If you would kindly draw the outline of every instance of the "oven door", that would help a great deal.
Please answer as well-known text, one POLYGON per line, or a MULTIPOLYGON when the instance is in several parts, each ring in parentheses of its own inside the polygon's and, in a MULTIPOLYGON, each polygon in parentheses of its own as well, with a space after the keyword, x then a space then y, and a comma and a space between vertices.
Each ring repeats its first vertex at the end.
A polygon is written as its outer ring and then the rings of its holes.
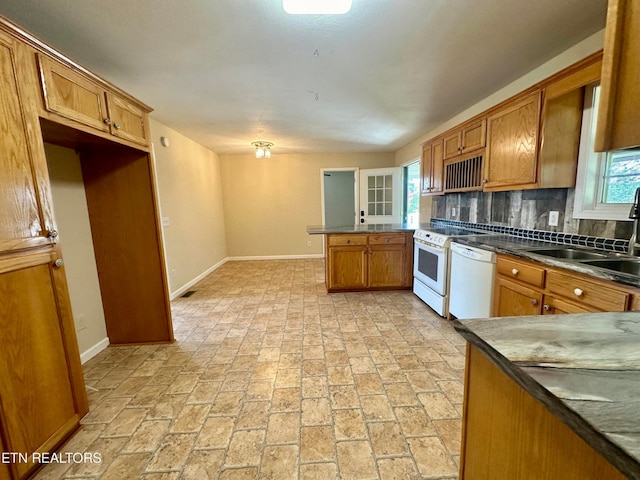
POLYGON ((414 278, 421 282, 441 296, 446 296, 446 281, 447 257, 447 248, 436 246, 428 244, 416 239, 414 243, 414 278))

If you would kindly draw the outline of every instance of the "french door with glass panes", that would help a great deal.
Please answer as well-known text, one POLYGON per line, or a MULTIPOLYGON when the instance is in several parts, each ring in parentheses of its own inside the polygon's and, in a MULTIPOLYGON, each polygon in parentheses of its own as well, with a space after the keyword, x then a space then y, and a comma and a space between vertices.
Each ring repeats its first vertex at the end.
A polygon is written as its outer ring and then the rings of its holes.
POLYGON ((392 168, 360 169, 360 209, 359 213, 360 223, 381 224, 402 223, 402 204, 403 194, 402 190, 401 167, 390 167, 392 168))

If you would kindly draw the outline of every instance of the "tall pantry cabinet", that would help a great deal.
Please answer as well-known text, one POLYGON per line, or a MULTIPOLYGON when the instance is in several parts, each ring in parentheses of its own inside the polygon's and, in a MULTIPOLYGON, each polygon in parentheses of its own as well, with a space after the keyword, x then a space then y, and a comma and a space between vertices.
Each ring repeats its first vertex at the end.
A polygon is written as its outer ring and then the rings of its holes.
MULTIPOLYGON (((48 142, 76 149, 81 160, 100 286, 110 343, 170 342, 173 336, 148 137, 148 108, 66 58, 4 18, 0 16, 0 345, 0 447, 3 452, 17 452, 26 456, 26 460, 0 464, 0 480, 26 478, 39 466, 32 461, 34 452, 52 451, 78 429, 80 420, 89 410, 67 286, 65 267, 60 248, 43 143, 48 142), (102 88, 101 96, 112 103, 116 122, 110 119, 107 109, 99 130, 48 109, 47 86, 43 68, 53 63, 102 88)), ((62 83, 56 92, 61 102, 71 105, 82 103, 82 92, 62 83)))

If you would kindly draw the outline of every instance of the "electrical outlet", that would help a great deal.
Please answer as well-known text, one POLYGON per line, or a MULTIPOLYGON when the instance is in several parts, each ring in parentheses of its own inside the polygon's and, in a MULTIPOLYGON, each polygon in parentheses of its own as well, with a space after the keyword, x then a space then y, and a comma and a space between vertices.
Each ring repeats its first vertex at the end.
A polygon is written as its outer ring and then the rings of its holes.
POLYGON ((176 270, 177 269, 173 268, 171 270, 171 276, 172 278, 176 278, 176 270))
POLYGON ((307 242, 307 247, 311 247, 312 245, 312 241, 310 240, 308 241, 307 242))
POLYGON ((452 218, 455 218, 456 216, 456 209, 454 206, 451 211, 452 218))
POLYGON ((549 214, 548 221, 548 225, 551 226, 558 226, 559 220, 559 212, 557 211, 550 211, 549 214))
POLYGON ((74 319, 76 327, 77 332, 86 328, 85 319, 85 314, 77 314, 74 319))

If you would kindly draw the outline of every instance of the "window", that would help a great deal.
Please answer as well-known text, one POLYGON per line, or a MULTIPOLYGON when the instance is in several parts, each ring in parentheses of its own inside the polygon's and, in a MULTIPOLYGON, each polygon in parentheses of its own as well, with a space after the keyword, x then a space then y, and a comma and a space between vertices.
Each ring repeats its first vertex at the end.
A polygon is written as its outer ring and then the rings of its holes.
POLYGON ((630 207, 633 202, 636 188, 640 186, 640 150, 625 150, 600 153, 594 152, 594 144, 599 96, 599 86, 587 87, 581 138, 576 185, 573 217, 583 219, 628 220, 630 207))
POLYGON ((417 224, 419 220, 420 183, 420 159, 403 167, 404 201, 403 218, 403 222, 411 224, 417 224))

